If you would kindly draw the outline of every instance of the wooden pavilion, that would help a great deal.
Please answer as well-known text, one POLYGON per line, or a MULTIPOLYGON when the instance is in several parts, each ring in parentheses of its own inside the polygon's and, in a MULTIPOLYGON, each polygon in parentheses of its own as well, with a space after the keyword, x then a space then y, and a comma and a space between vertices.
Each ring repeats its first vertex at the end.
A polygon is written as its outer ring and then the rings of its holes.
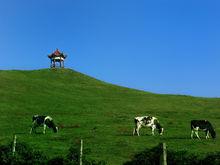
POLYGON ((52 68, 61 67, 59 68, 64 68, 64 61, 67 56, 67 55, 64 54, 57 49, 56 48, 56 52, 55 50, 52 54, 48 55, 48 59, 49 57, 51 61, 51 63, 50 67, 52 68), (58 63, 58 65, 55 64, 58 63))

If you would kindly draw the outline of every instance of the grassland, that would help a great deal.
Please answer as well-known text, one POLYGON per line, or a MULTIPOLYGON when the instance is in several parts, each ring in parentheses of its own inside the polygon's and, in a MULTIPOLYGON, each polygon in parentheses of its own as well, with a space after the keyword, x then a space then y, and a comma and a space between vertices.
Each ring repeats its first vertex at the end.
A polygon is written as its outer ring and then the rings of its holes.
POLYGON ((119 165, 126 161, 131 159, 134 154, 139 151, 156 146, 160 142, 166 142, 169 149, 176 150, 186 150, 193 153, 204 154, 208 152, 220 151, 219 132, 220 118, 219 114, 220 110, 220 98, 202 98, 178 95, 162 95, 121 87, 103 82, 75 71, 68 69, 59 69, 57 70, 44 69, 40 70, 26 71, 15 70, 5 71, 0 71, 0 144, 4 144, 10 142, 14 133, 18 134, 18 140, 27 143, 40 150, 51 157, 59 155, 65 155, 71 144, 83 138, 85 148, 91 149, 91 153, 88 156, 94 159, 101 160, 106 160, 109 165, 119 165), (142 115, 150 115, 157 116, 165 129, 164 136, 151 136, 149 129, 142 129, 140 137, 132 137, 133 123, 133 117, 142 115), (216 127, 217 136, 217 140, 190 140, 190 126, 189 124, 191 119, 208 119, 216 127), (29 132, 31 124, 31 119, 33 114, 43 114, 52 116, 60 127, 59 133, 55 134, 49 130, 46 135, 40 134, 30 135, 29 132))

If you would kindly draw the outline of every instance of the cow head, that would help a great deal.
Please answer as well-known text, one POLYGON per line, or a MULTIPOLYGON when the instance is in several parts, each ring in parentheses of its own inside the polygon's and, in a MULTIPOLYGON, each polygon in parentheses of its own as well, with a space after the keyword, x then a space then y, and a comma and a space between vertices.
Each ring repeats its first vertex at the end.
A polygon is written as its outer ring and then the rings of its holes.
POLYGON ((211 132, 210 133, 213 139, 217 138, 216 137, 216 133, 214 129, 209 131, 211 132))
POLYGON ((155 120, 154 122, 156 126, 157 130, 158 128, 158 133, 161 135, 163 135, 164 129, 161 125, 158 120, 155 120))

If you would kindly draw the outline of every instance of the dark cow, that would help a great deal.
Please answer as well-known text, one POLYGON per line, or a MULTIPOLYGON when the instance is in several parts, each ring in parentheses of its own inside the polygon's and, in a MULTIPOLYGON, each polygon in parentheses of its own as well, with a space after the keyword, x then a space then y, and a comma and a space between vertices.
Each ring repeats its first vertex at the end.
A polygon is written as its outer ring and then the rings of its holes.
POLYGON ((58 132, 58 126, 57 128, 53 120, 50 116, 44 116, 34 115, 32 119, 33 123, 32 121, 32 127, 30 131, 30 135, 33 131, 36 133, 36 128, 40 126, 43 126, 43 134, 47 133, 46 132, 46 127, 51 128, 55 133, 58 132))
POLYGON ((196 137, 200 139, 199 134, 198 136, 198 131, 200 130, 205 131, 206 135, 206 139, 210 138, 209 137, 209 132, 211 135, 211 136, 213 139, 216 138, 216 133, 213 127, 209 121, 205 120, 192 120, 191 123, 191 138, 193 138, 195 132, 196 137))
POLYGON ((150 127, 152 131, 152 135, 154 135, 154 130, 157 129, 158 129, 159 134, 162 135, 164 130, 164 128, 160 125, 159 120, 155 117, 147 116, 144 116, 140 117, 136 117, 134 118, 135 126, 134 130, 133 131, 133 135, 137 134, 138 136, 140 135, 139 132, 140 128, 143 127, 150 127))

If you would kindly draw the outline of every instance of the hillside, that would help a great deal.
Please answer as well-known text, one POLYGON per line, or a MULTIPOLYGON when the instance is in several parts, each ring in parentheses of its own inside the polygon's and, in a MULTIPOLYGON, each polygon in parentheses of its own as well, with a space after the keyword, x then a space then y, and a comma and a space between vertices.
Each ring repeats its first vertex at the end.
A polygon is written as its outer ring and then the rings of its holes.
MULTIPOLYGON (((0 140, 1 144, 10 142, 14 133, 18 133, 18 140, 26 142, 48 154, 52 157, 57 155, 61 155, 66 153, 72 143, 74 143, 79 139, 84 139, 84 147, 91 149, 90 157, 99 160, 106 160, 108 164, 115 165, 120 164, 132 158, 135 153, 144 149, 156 146, 159 142, 164 141, 168 144, 168 149, 177 150, 186 150, 190 152, 204 153, 215 151, 220 151, 220 144, 218 135, 220 131, 218 127, 220 124, 219 116, 220 108, 220 99, 214 98, 200 98, 187 96, 167 95, 160 95, 117 86, 103 82, 69 69, 60 69, 56 70, 42 69, 43 70, 23 71, 14 70, 8 71, 0 71, 0 126, 0 140), (157 135, 152 137, 149 129, 142 129, 140 137, 132 137, 133 123, 133 117, 143 115, 150 115, 157 116, 165 129, 165 134, 161 137, 157 135), (190 140, 190 119, 208 119, 216 127, 217 136, 217 140, 190 140), (43 114, 52 116, 60 128, 59 133, 54 135, 48 128, 46 136, 42 134, 30 135, 29 132, 33 114, 43 114)), ((204 133, 199 134, 204 138, 204 133)))

